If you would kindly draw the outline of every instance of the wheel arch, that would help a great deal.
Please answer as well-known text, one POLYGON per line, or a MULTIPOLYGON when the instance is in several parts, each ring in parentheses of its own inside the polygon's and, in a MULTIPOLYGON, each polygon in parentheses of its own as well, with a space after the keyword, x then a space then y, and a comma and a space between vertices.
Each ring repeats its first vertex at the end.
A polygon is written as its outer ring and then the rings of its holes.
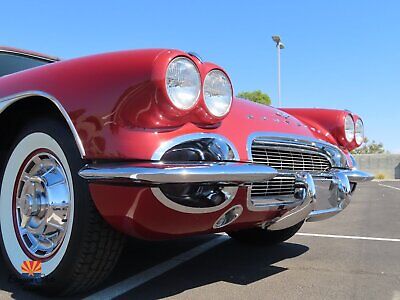
POLYGON ((0 137, 2 141, 0 145, 1 157, 8 151, 15 136, 19 129, 26 124, 26 121, 33 113, 36 117, 41 116, 47 116, 52 117, 64 123, 69 129, 82 158, 85 156, 85 150, 77 131, 71 119, 66 111, 59 101, 54 97, 46 93, 38 91, 30 91, 12 95, 2 99, 0 99, 0 137))

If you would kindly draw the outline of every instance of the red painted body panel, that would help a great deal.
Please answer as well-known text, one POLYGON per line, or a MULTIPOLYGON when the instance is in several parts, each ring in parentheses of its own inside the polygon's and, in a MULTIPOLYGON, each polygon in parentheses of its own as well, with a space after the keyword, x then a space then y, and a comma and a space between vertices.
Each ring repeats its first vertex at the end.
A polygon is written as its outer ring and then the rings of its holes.
MULTIPOLYGON (((316 128, 315 132, 317 132, 316 137, 321 138, 325 137, 325 140, 333 144, 340 146, 344 151, 349 150, 353 150, 359 146, 354 141, 349 144, 345 138, 344 127, 344 119, 349 113, 348 111, 331 109, 323 109, 301 108, 284 108, 282 110, 296 117, 304 123, 308 125, 311 129, 316 128)), ((354 121, 359 120, 359 116, 351 113, 354 121)))
POLYGON ((195 234, 234 230, 234 229, 247 228, 282 215, 285 211, 273 211, 251 212, 245 209, 239 219, 230 225, 219 230, 212 229, 215 222, 228 208, 238 204, 246 208, 247 188, 240 188, 234 200, 225 208, 215 212, 198 214, 184 213, 173 210, 167 207, 155 198, 149 188, 94 184, 90 184, 90 189, 91 193, 96 200, 96 206, 104 218, 115 228, 127 234, 144 239, 155 240, 173 238, 195 234), (115 204, 117 200, 118 205, 115 204))
MULTIPOLYGON (((85 149, 87 159, 145 160, 150 159, 154 151, 163 142, 179 135, 198 132, 218 133, 225 136, 235 144, 242 160, 247 160, 246 143, 248 135, 256 131, 265 131, 297 134, 307 136, 314 136, 313 132, 301 125, 294 116, 287 119, 275 113, 279 111, 271 107, 263 106, 244 100, 235 99, 230 112, 224 120, 214 120, 215 124, 204 124, 207 120, 211 123, 210 117, 205 116, 203 106, 183 114, 172 108, 163 88, 164 84, 161 77, 169 61, 179 55, 187 55, 183 52, 174 50, 150 49, 152 50, 127 51, 97 55, 59 62, 10 75, 0 79, 0 98, 27 91, 36 90, 47 93, 58 99, 68 113, 76 128, 85 149)), ((197 63, 202 76, 215 65, 197 63)))
MULTIPOLYGON (((319 138, 339 146, 338 140, 333 137, 336 131, 338 111, 312 110, 285 110, 289 115, 271 107, 261 105, 240 99, 234 99, 230 113, 224 118, 214 118, 207 111, 200 94, 199 103, 192 110, 185 112, 178 111, 171 104, 166 94, 164 80, 165 69, 170 61, 177 56, 189 56, 185 53, 177 50, 152 49, 148 50, 126 51, 97 55, 53 63, 0 78, 0 98, 28 91, 40 91, 56 97, 70 117, 82 142, 86 154, 84 158, 90 160, 102 159, 113 160, 150 160, 155 150, 164 142, 181 135, 193 133, 211 133, 223 135, 234 144, 242 161, 248 161, 247 142, 249 135, 255 132, 265 132, 291 134, 319 138)), ((119 230, 128 234, 148 239, 159 239, 203 232, 211 232, 214 222, 227 208, 214 213, 194 214, 177 212, 161 204, 147 188, 94 184, 90 184, 90 190, 94 201, 101 214, 113 226, 119 230)), ((247 227, 275 217, 283 211, 249 212, 246 208, 239 220, 225 230, 247 227)), ((202 63, 193 58, 203 79, 208 71, 219 67, 209 63, 202 63)), ((246 205, 246 188, 240 188, 238 194, 228 207, 238 204, 246 205)))

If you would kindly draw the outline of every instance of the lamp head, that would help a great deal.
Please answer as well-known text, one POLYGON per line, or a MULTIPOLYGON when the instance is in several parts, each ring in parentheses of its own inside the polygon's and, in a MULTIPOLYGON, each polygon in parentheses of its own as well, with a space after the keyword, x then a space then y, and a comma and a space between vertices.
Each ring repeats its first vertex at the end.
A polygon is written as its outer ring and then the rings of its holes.
POLYGON ((280 42, 281 41, 280 36, 276 35, 274 36, 272 36, 273 41, 277 43, 278 45, 280 42))

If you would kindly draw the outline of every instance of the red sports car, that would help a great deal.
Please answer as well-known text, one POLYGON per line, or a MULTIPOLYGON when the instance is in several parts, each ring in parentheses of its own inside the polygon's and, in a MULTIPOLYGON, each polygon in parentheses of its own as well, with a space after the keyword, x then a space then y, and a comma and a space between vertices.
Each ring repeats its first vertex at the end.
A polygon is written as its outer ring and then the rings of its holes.
POLYGON ((226 232, 233 238, 243 243, 272 244, 287 240, 297 232, 305 221, 322 220, 341 212, 349 203, 358 183, 371 180, 372 176, 357 169, 350 152, 364 142, 363 122, 358 115, 344 110, 310 109, 278 109, 235 98, 231 82, 226 72, 217 65, 202 61, 197 55, 176 50, 160 49, 115 52, 68 60, 62 60, 42 54, 5 47, 0 47, 0 78, 1 182, 0 210, 1 246, 10 269, 19 278, 24 278, 29 261, 34 261, 41 272, 34 284, 46 293, 69 294, 93 288, 110 273, 120 254, 126 235, 149 240, 168 239, 203 233, 226 232))

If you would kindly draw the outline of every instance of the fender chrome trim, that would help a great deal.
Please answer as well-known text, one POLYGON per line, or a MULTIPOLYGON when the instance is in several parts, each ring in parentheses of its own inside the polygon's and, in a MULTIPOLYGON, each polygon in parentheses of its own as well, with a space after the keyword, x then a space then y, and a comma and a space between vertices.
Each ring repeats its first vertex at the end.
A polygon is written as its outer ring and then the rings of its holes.
POLYGON ((217 183, 221 185, 240 185, 255 182, 263 182, 271 179, 276 176, 278 172, 274 169, 268 166, 245 163, 229 163, 225 162, 209 163, 189 163, 175 164, 171 163, 167 164, 161 162, 157 163, 133 163, 131 164, 123 163, 87 165, 79 171, 79 175, 83 178, 92 181, 117 181, 155 185, 171 183, 217 183))
POLYGON ((27 91, 11 95, 0 99, 0 115, 10 106, 18 101, 22 100, 29 97, 38 96, 46 98, 52 102, 58 109, 64 118, 68 125, 74 138, 79 151, 82 158, 86 155, 82 142, 74 125, 71 119, 66 111, 59 101, 53 96, 45 92, 33 90, 29 90, 31 91, 27 91))

